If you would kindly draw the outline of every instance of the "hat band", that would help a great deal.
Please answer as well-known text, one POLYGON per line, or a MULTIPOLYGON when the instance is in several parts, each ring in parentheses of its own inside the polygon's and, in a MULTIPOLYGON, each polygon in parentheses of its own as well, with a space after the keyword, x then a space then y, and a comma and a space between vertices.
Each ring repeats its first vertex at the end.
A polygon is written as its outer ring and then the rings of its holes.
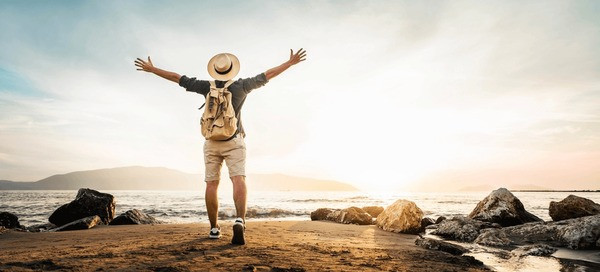
POLYGON ((230 66, 226 71, 222 72, 218 71, 214 65, 213 66, 215 70, 215 72, 221 75, 225 75, 229 73, 232 69, 233 67, 233 63, 230 62, 230 66))

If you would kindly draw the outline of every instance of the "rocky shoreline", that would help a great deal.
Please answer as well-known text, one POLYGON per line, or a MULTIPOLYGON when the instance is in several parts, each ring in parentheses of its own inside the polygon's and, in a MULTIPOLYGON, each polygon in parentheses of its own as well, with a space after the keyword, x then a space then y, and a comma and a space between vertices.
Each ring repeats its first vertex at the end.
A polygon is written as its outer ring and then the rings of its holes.
POLYGON ((116 203, 115 199, 112 195, 87 188, 80 188, 74 200, 59 207, 48 217, 48 223, 25 226, 20 225, 17 215, 7 212, 0 212, 0 234, 3 230, 10 229, 14 229, 18 231, 37 232, 50 231, 48 232, 90 229, 98 225, 153 224, 160 224, 163 223, 153 217, 136 209, 129 210, 115 217, 115 211, 116 203))
MULTIPOLYGON (((600 249, 600 205, 588 199, 572 195, 559 202, 552 201, 549 205, 549 213, 553 221, 546 222, 525 210, 521 201, 505 188, 499 188, 480 201, 468 215, 449 218, 440 217, 436 219, 424 217, 422 212, 414 202, 407 200, 399 200, 387 207, 377 216, 372 216, 371 223, 384 230, 399 233, 420 234, 414 243, 426 249, 443 251, 455 255, 464 255, 469 253, 469 247, 492 247, 491 252, 501 258, 514 255, 525 256, 544 256, 553 259, 551 255, 561 248, 579 250, 600 249)), ((366 217, 368 213, 363 209, 355 207, 340 210, 321 208, 311 214, 311 220, 327 220, 340 223, 362 225, 369 221, 366 217)))

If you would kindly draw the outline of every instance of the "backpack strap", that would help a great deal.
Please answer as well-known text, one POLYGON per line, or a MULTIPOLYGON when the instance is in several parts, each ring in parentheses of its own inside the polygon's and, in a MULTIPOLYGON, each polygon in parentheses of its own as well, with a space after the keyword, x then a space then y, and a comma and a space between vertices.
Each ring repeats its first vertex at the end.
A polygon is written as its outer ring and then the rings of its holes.
POLYGON ((225 88, 225 89, 229 87, 230 85, 234 83, 234 81, 232 80, 230 80, 226 82, 223 88, 225 88))
MULTIPOLYGON (((223 88, 223 89, 227 89, 230 85, 234 83, 236 81, 230 80, 226 82, 223 88)), ((211 89, 214 88, 216 88, 216 82, 214 81, 209 81, 211 89)), ((206 102, 202 105, 202 106, 197 109, 200 110, 205 106, 206 102)))

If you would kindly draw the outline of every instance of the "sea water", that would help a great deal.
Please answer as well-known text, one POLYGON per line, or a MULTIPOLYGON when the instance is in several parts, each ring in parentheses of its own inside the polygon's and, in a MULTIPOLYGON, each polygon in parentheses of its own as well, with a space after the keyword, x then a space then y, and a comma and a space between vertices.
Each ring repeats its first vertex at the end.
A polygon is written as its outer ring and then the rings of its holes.
MULTIPOLYGON (((489 192, 420 193, 397 193, 353 192, 313 192, 283 191, 271 192, 249 191, 248 196, 248 220, 267 220, 271 219, 282 220, 309 220, 310 212, 320 208, 344 208, 352 206, 387 206, 399 199, 405 199, 413 201, 423 210, 426 216, 434 219, 440 216, 468 215, 489 192)), ((173 223, 207 222, 203 191, 101 191, 114 195, 116 202, 116 215, 131 209, 138 209, 164 222, 173 223)), ((0 191, 0 211, 7 211, 17 215, 21 224, 25 226, 48 222, 48 217, 60 206, 71 201, 75 198, 77 191, 73 190, 62 191, 46 190, 14 190, 10 191, 0 191)), ((559 201, 572 194, 587 198, 600 204, 600 193, 592 192, 514 192, 524 205, 525 209, 544 220, 549 221, 548 209, 550 201, 559 201)), ((219 198, 221 219, 236 216, 232 197, 227 194, 221 194, 219 198)))

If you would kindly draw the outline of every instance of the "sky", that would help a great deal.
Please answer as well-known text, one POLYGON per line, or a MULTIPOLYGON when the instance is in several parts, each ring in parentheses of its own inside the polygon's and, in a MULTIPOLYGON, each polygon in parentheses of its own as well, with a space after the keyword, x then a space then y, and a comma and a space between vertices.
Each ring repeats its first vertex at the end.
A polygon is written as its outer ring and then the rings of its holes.
POLYGON ((466 187, 530 186, 557 189, 600 189, 600 16, 599 1, 139 1, 1 1, 0 10, 0 180, 35 181, 57 173, 132 165, 162 166, 192 173, 203 173, 203 139, 199 130, 200 106, 205 99, 155 75, 135 70, 134 58, 151 56, 156 67, 207 80, 206 63, 215 53, 233 52, 241 61, 240 78, 254 76, 287 61, 290 49, 307 49, 307 60, 291 68, 250 94, 243 108, 243 121, 247 136, 247 173, 275 173, 343 181, 365 190, 455 190, 466 187))

